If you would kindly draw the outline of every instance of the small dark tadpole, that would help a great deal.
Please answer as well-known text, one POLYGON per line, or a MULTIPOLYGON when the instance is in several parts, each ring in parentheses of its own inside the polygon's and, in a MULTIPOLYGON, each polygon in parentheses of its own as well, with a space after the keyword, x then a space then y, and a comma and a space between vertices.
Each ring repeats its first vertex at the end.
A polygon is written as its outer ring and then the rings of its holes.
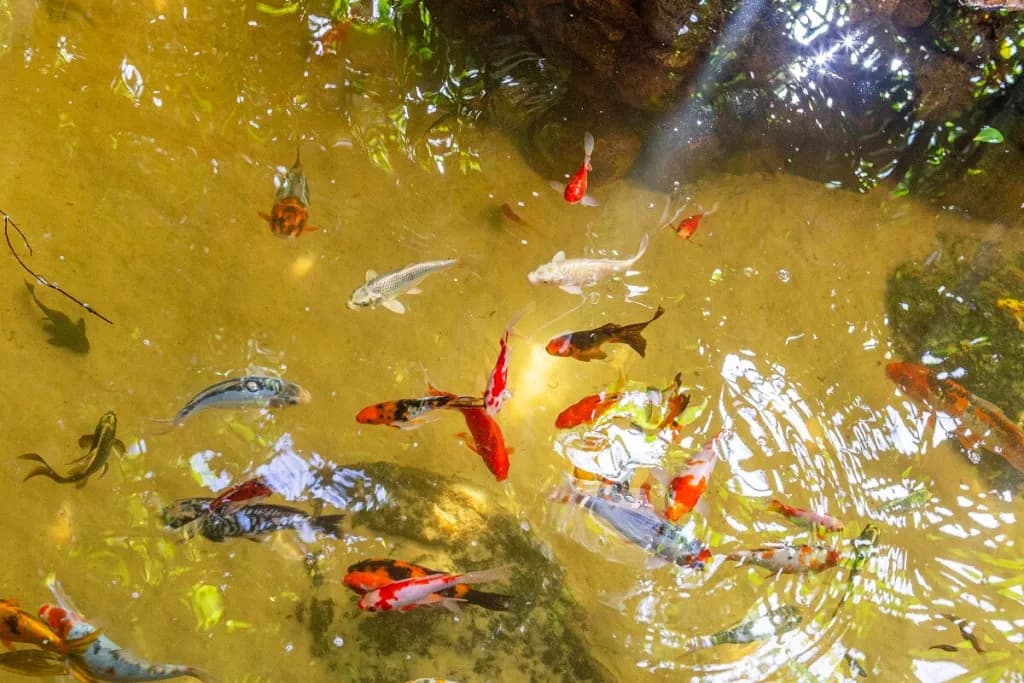
POLYGON ((28 282, 24 282, 33 301, 46 317, 41 323, 44 331, 50 335, 48 342, 52 345, 64 348, 76 353, 85 354, 90 351, 90 343, 86 335, 86 326, 84 318, 80 318, 75 324, 69 316, 58 310, 49 308, 43 304, 36 295, 34 286, 28 282))

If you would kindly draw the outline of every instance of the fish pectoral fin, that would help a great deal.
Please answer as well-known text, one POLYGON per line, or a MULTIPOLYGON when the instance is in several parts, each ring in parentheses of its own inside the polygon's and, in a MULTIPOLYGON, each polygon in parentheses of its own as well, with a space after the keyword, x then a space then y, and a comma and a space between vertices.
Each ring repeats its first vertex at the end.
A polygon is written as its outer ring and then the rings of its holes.
POLYGON ((589 194, 585 194, 580 201, 582 205, 590 207, 595 207, 599 206, 599 202, 589 194))
POLYGON ((418 287, 414 287, 407 290, 406 289, 406 293, 414 295, 422 294, 423 290, 418 287))
POLYGON ((397 314, 404 314, 406 310, 405 306, 399 301, 396 299, 389 299, 381 301, 381 306, 397 314))
POLYGON ((469 450, 473 452, 478 455, 480 455, 479 451, 477 448, 470 435, 464 432, 456 434, 456 437, 462 439, 469 450))
POLYGON ((368 269, 365 274, 365 282, 369 282, 374 279, 378 277, 378 273, 372 269, 368 269))
POLYGON ((112 447, 113 452, 120 457, 124 457, 126 453, 126 445, 122 441, 118 439, 113 442, 112 447))
POLYGON ((462 616, 462 611, 459 604, 461 602, 465 602, 465 599, 450 598, 446 597, 440 600, 440 605, 457 616, 462 616))
POLYGON ((78 443, 79 447, 84 448, 91 448, 93 444, 93 436, 95 435, 91 434, 84 434, 78 439, 78 443))
POLYGON ((273 220, 271 216, 259 210, 257 210, 257 215, 269 223, 272 223, 273 220))
POLYGON ((548 184, 554 189, 561 194, 564 194, 566 185, 563 183, 557 181, 551 180, 548 184))
POLYGON ((582 288, 578 285, 563 285, 559 287, 563 291, 570 294, 579 295, 583 294, 582 288))
POLYGON ((561 262, 565 260, 565 251, 559 251, 553 256, 552 261, 553 263, 557 263, 561 262))
POLYGON ((669 564, 668 560, 660 557, 655 556, 647 559, 645 563, 645 569, 650 570, 654 570, 659 569, 669 564))

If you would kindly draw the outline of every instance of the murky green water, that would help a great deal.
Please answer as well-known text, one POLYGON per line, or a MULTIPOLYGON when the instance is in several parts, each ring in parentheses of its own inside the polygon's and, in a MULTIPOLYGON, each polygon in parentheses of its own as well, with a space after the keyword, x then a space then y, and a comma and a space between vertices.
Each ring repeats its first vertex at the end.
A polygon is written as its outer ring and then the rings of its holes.
MULTIPOLYGON (((351 31, 331 54, 320 54, 300 15, 270 17, 250 4, 96 3, 87 14, 49 15, 29 2, 0 2, 1 206, 26 231, 36 252, 27 263, 116 321, 85 320, 92 350, 81 356, 48 344, 14 258, 0 259, 5 451, 0 467, 9 501, 3 527, 2 592, 30 608, 49 599, 42 578, 55 571, 86 614, 124 646, 153 660, 191 662, 227 681, 359 680, 361 621, 414 616, 362 614, 341 581, 347 566, 366 557, 393 556, 454 569, 443 555, 352 523, 346 539, 307 546, 291 533, 267 543, 182 543, 160 523, 160 508, 176 498, 205 495, 295 454, 315 466, 381 460, 416 466, 476 486, 485 506, 513 513, 564 570, 565 587, 584 608, 586 647, 619 680, 836 680, 853 678, 845 653, 877 680, 1020 680, 1024 617, 1018 525, 1022 499, 996 490, 883 375, 890 352, 884 280, 895 265, 933 253, 939 231, 977 235, 1014 248, 1002 229, 911 201, 849 194, 785 176, 707 176, 672 199, 627 181, 594 189, 600 208, 569 207, 498 132, 466 132, 479 173, 419 165, 382 137, 392 170, 366 152, 389 130, 401 99, 392 36, 351 31), (716 553, 799 536, 761 508, 774 496, 843 518, 849 540, 869 521, 881 527, 880 547, 845 599, 847 570, 791 578, 715 560, 706 572, 644 568, 646 556, 613 536, 577 540, 566 530, 565 509, 546 498, 570 467, 552 449, 554 416, 569 404, 614 382, 621 366, 631 379, 664 387, 679 370, 695 399, 710 398, 710 409, 684 441, 692 449, 729 423, 737 433, 709 488, 710 516, 696 525, 716 553), (511 398, 499 418, 514 456, 508 484, 498 484, 454 435, 465 428, 456 414, 412 432, 356 425, 352 416, 367 403, 424 393, 424 377, 453 392, 481 391, 508 318, 533 302, 512 343, 511 398), (209 412, 162 436, 146 418, 167 418, 201 388, 254 366, 283 374, 312 391, 313 403, 271 414, 209 412), (75 441, 107 410, 115 410, 133 453, 81 491, 39 479, 20 483, 29 467, 14 456, 33 450, 58 463, 77 455, 75 441), (582 307, 578 297, 528 284, 525 274, 563 249, 570 256, 631 255, 645 231, 652 243, 633 276, 591 289, 582 307), (647 330, 647 358, 617 346, 610 361, 585 364, 549 357, 542 347, 555 333, 645 319, 659 302, 668 312, 647 330), (425 281, 422 295, 405 297, 408 314, 348 310, 344 303, 369 269, 385 272, 414 261, 456 257, 462 265, 425 281), (321 229, 293 241, 274 238, 256 212, 272 205, 275 170, 291 164, 298 143, 311 188, 311 223, 321 229), (796 605, 804 618, 798 629, 760 642, 687 652, 686 638, 710 634, 778 605, 796 605), (295 616, 313 591, 336 604, 322 634, 335 650, 311 655, 311 625, 295 616), (689 196, 690 208, 719 206, 687 243, 661 227, 689 196), (943 613, 977 621, 987 652, 975 653, 943 613), (933 496, 913 511, 884 508, 920 484, 933 496), (224 611, 206 619, 193 610, 196 590, 218 595, 224 611), (325 586, 312 587, 305 559, 318 550, 325 586), (502 221, 497 207, 509 202, 530 225, 502 221)), ((509 660, 498 677, 464 667, 468 636, 456 647, 390 643, 394 679, 445 675, 462 681, 531 679, 509 660)), ((440 609, 428 616, 452 633, 486 621, 475 612, 458 621, 440 609)), ((520 627, 543 628, 546 604, 533 604, 520 627)), ((77 319, 81 312, 49 290, 40 299, 77 319)), ((292 496, 308 508, 308 490, 292 496)))

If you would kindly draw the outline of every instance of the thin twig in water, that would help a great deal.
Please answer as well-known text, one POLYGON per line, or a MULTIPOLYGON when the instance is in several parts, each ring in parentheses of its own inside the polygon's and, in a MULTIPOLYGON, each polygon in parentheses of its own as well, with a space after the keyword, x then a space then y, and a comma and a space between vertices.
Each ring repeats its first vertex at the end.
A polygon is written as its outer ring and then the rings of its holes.
POLYGON ((9 234, 9 228, 13 227, 21 237, 30 255, 34 252, 24 233, 14 222, 7 213, 0 209, 4 222, 4 235, 9 250, 21 267, 31 275, 39 283, 57 291, 83 308, 107 323, 113 325, 113 321, 103 315, 93 308, 88 303, 84 302, 34 271, 24 262, 13 246, 9 234))

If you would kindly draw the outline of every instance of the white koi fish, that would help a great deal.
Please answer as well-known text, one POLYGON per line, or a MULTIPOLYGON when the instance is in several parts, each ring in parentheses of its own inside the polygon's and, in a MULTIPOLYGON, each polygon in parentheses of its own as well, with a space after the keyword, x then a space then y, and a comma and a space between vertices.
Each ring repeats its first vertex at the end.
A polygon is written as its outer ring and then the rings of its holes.
POLYGON ((404 293, 417 294, 421 291, 416 286, 429 275, 451 267, 457 263, 457 258, 411 264, 401 269, 380 276, 373 270, 367 270, 365 284, 354 290, 347 303, 348 307, 354 310, 365 307, 374 307, 378 304, 395 313, 401 314, 405 313, 405 306, 396 298, 404 293))
POLYGON ((555 285, 569 294, 582 294, 583 286, 592 286, 616 273, 626 270, 634 265, 644 254, 648 245, 648 235, 644 234, 637 253, 630 259, 590 259, 584 258, 566 259, 563 251, 559 251, 553 258, 551 262, 543 264, 527 275, 529 280, 534 285, 542 284, 555 285))

